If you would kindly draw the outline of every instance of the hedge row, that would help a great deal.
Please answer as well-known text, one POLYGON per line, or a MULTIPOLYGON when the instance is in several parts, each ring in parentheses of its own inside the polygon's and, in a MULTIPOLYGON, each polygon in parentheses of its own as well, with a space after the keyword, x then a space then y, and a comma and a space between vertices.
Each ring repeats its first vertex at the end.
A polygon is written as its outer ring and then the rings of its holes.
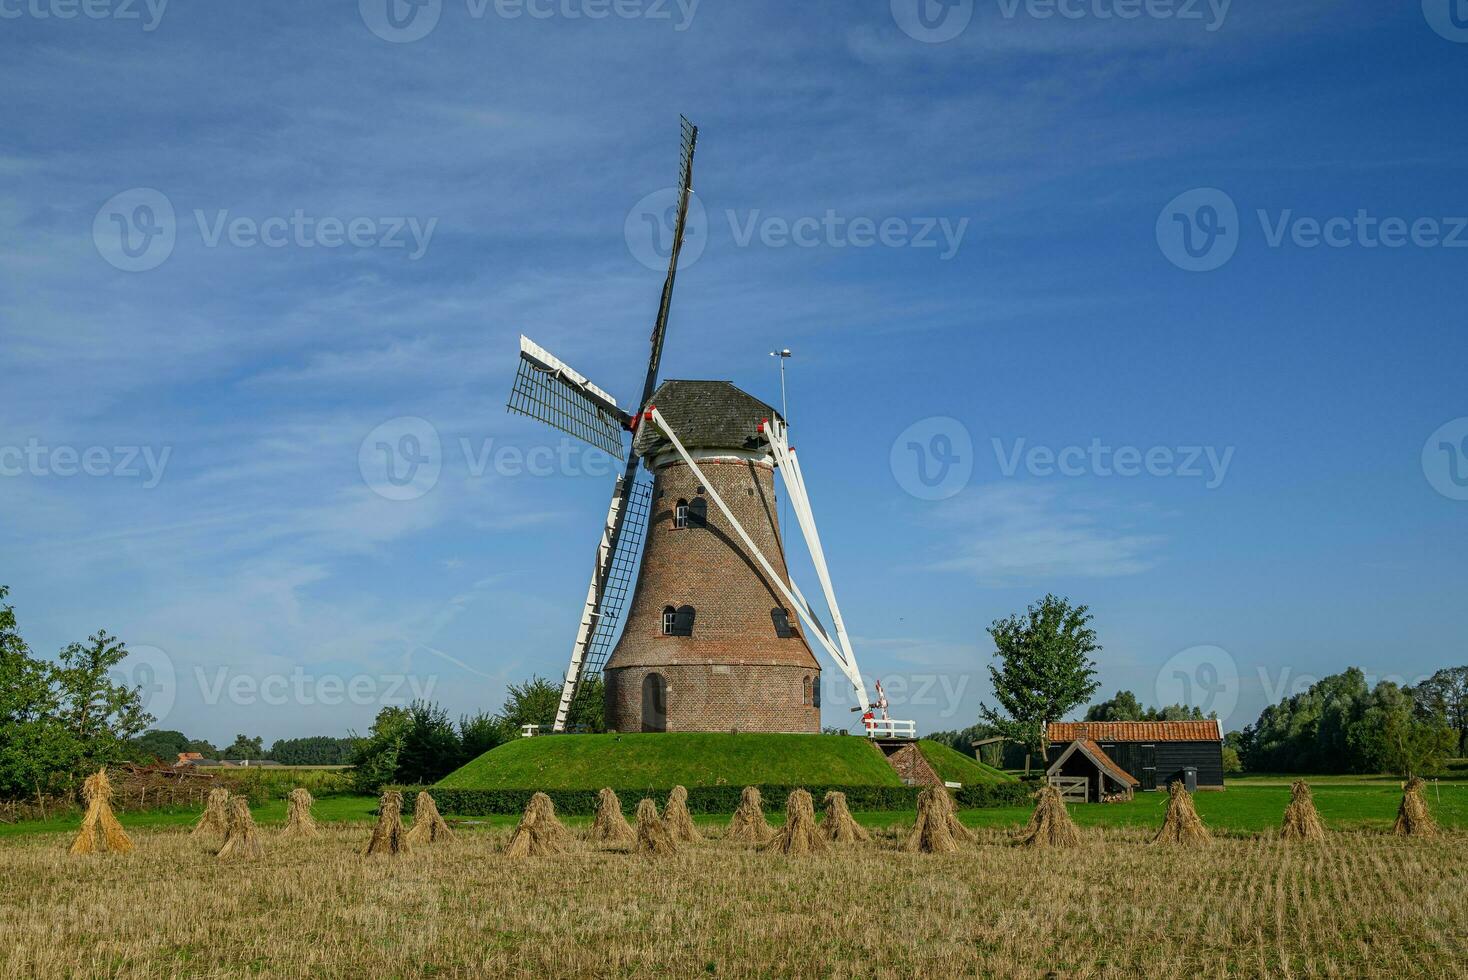
MULTIPOLYGON (((461 816, 521 813, 536 790, 484 790, 399 786, 387 788, 403 792, 405 813, 411 813, 418 791, 428 789, 441 812, 461 816)), ((850 809, 858 811, 910 810, 916 807, 917 787, 814 785, 801 787, 787 786, 759 786, 766 811, 783 812, 789 794, 799 787, 811 792, 818 805, 827 791, 845 792, 850 809)), ((1016 783, 965 786, 955 794, 960 808, 999 807, 1026 804, 1034 788, 1028 784, 1016 783)), ((708 786, 688 788, 688 809, 697 814, 731 814, 739 804, 742 786, 708 786)), ((597 805, 597 790, 547 790, 559 814, 593 816, 597 805)), ((630 814, 644 796, 663 802, 671 789, 616 789, 624 809, 630 814)))

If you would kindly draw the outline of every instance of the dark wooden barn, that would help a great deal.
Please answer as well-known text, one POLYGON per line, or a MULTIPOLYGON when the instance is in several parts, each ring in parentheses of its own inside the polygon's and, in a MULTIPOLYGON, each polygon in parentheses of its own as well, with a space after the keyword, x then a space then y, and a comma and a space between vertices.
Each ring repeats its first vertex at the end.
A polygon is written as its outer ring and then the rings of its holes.
POLYGON ((1083 780, 1087 800, 1093 802, 1130 795, 1132 790, 1163 790, 1176 779, 1194 790, 1223 790, 1222 729, 1216 720, 1199 721, 1127 722, 1061 722, 1048 724, 1047 775, 1079 798, 1083 780))

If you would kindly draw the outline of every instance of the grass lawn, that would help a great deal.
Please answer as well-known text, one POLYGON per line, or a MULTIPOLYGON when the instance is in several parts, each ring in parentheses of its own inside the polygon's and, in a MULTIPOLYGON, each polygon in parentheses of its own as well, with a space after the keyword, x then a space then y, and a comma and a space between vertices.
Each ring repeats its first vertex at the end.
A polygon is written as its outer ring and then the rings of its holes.
POLYGON ((901 785, 900 779, 879 751, 863 738, 819 735, 696 733, 551 736, 515 740, 489 752, 441 780, 438 786, 463 789, 597 789, 610 784, 617 789, 734 785, 901 785))
POLYGON ((976 785, 1015 781, 1017 777, 987 765, 937 742, 924 739, 917 743, 922 755, 944 781, 970 785, 976 785))

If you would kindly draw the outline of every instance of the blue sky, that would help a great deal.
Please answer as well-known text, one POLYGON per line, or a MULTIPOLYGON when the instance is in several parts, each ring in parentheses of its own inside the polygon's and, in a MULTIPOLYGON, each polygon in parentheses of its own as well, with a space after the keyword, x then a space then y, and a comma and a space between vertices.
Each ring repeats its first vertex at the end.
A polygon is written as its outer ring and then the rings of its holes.
MULTIPOLYGON (((779 391, 771 349, 790 346, 792 425, 861 665, 927 730, 971 724, 987 693, 988 623, 1053 590, 1093 607, 1105 691, 1128 686, 1149 702, 1187 693, 1240 727, 1296 683, 1350 666, 1406 679, 1463 661, 1468 445, 1463 287, 1468 260, 1468 10, 1441 2, 1062 3, 995 0, 819 3, 449 0, 385 17, 384 2, 173 4, 0 0, 0 365, 0 570, 33 647, 47 654, 104 626, 138 650, 129 676, 148 683, 163 725, 218 740, 365 730, 378 706, 424 692, 456 713, 498 707, 507 681, 562 672, 610 480, 605 464, 503 408, 523 331, 628 402, 636 396, 662 274, 644 264, 662 192, 675 181, 679 111, 702 126, 696 185, 703 216, 679 283, 663 376, 729 379, 772 401, 779 391), (437 438, 437 479, 402 501, 373 475, 372 448, 383 433, 437 438), (506 448, 554 458, 526 474, 506 448)), ((835 670, 827 670, 827 723, 848 722, 835 670)))

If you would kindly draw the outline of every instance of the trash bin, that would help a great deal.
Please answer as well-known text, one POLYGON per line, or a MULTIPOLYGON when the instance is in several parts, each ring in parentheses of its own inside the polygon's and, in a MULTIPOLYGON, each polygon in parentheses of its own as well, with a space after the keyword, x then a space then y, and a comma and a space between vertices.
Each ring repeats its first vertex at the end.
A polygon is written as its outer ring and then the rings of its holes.
POLYGON ((1198 771, 1196 767, 1185 767, 1183 771, 1185 788, 1190 793, 1196 793, 1198 784, 1197 775, 1198 771))

